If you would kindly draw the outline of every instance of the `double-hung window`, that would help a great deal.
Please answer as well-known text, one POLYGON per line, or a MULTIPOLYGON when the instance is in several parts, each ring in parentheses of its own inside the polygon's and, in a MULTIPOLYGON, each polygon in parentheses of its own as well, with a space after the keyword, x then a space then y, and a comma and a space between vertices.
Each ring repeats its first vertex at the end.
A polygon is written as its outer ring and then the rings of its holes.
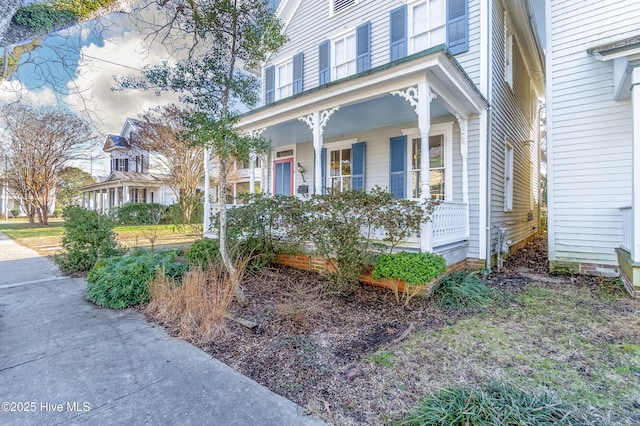
POLYGON ((340 79, 356 73, 356 31, 354 30, 333 39, 333 79, 340 79))
POLYGON ((345 191, 351 189, 352 148, 345 148, 330 151, 330 186, 339 191, 345 191))
POLYGON ((409 4, 409 53, 415 53, 437 45, 446 43, 446 0, 424 0, 415 2, 409 4))
MULTIPOLYGON (((446 192, 446 179, 445 150, 444 135, 429 136, 429 164, 430 168, 429 172, 430 192, 432 199, 445 200, 446 192)), ((421 158, 422 154, 420 138, 411 138, 411 197, 417 199, 422 197, 420 184, 421 174, 421 158)))
POLYGON ((282 99, 288 97, 292 95, 293 81, 293 60, 289 60, 276 66, 276 88, 277 92, 276 99, 282 99))

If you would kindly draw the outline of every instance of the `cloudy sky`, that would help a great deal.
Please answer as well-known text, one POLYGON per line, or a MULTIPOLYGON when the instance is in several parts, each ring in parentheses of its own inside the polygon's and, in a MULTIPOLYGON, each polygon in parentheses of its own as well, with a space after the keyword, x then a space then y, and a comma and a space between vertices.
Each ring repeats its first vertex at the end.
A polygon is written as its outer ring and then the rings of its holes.
POLYGON ((171 94, 158 96, 152 92, 135 91, 124 93, 112 91, 114 77, 135 74, 145 65, 155 65, 170 57, 165 49, 149 49, 145 40, 145 35, 128 14, 111 14, 100 22, 91 22, 50 36, 41 42, 39 47, 31 54, 24 58, 15 79, 0 84, 0 102, 9 102, 19 99, 23 102, 36 105, 55 105, 60 103, 93 122, 101 138, 93 147, 88 160, 78 165, 88 171, 92 169, 94 176, 107 174, 109 165, 108 156, 102 152, 102 145, 107 134, 119 133, 127 117, 136 118, 144 111, 155 106, 177 101, 177 96, 171 94))

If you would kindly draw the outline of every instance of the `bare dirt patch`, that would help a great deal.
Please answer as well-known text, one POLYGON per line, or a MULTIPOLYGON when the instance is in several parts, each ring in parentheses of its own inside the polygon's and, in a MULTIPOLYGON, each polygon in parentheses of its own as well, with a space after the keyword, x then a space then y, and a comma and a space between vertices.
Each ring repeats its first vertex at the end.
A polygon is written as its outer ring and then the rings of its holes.
POLYGON ((247 278, 243 284, 249 303, 231 306, 232 314, 259 324, 251 330, 228 320, 226 335, 200 345, 208 353, 277 393, 291 399, 327 421, 338 425, 383 424, 404 417, 425 396, 446 386, 484 384, 490 380, 508 381, 526 389, 542 389, 554 392, 564 399, 594 408, 594 412, 607 423, 627 422, 640 423, 636 408, 640 406, 640 309, 638 301, 627 298, 615 283, 592 277, 548 277, 546 261, 546 240, 540 239, 509 258, 502 273, 495 273, 486 278, 487 284, 496 291, 498 300, 492 308, 471 312, 445 311, 429 300, 417 298, 407 307, 399 306, 391 292, 377 287, 361 286, 348 296, 327 295, 325 279, 318 274, 281 267, 263 270, 247 278))

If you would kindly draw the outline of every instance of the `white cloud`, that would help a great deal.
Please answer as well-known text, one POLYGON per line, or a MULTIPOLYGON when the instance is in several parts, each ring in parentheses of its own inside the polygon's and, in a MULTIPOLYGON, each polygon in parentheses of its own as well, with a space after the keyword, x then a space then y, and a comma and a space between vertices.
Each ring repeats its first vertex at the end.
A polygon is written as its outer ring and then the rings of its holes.
POLYGON ((34 90, 29 90, 19 81, 14 80, 6 81, 7 80, 0 82, 0 105, 5 104, 9 104, 19 102, 24 105, 39 106, 55 106, 57 101, 53 92, 50 88, 44 87, 34 90))

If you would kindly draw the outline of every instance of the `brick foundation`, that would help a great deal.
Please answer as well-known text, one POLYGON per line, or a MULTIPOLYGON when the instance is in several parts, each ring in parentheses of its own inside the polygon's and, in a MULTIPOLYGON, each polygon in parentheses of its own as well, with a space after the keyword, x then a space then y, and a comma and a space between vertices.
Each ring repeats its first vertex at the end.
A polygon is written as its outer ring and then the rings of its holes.
MULTIPOLYGON (((335 268, 331 262, 324 258, 299 254, 295 255, 278 255, 278 263, 282 265, 289 266, 298 269, 319 272, 325 271, 334 272, 335 268)), ((466 259, 451 265, 447 265, 447 272, 455 272, 467 269, 481 269, 484 265, 484 260, 480 259, 466 259)), ((365 284, 391 289, 395 287, 393 280, 382 279, 377 281, 372 277, 370 272, 359 275, 359 280, 365 284)), ((418 294, 423 294, 430 290, 436 280, 423 287, 418 294)), ((400 292, 404 291, 405 282, 398 280, 397 285, 400 292)))

